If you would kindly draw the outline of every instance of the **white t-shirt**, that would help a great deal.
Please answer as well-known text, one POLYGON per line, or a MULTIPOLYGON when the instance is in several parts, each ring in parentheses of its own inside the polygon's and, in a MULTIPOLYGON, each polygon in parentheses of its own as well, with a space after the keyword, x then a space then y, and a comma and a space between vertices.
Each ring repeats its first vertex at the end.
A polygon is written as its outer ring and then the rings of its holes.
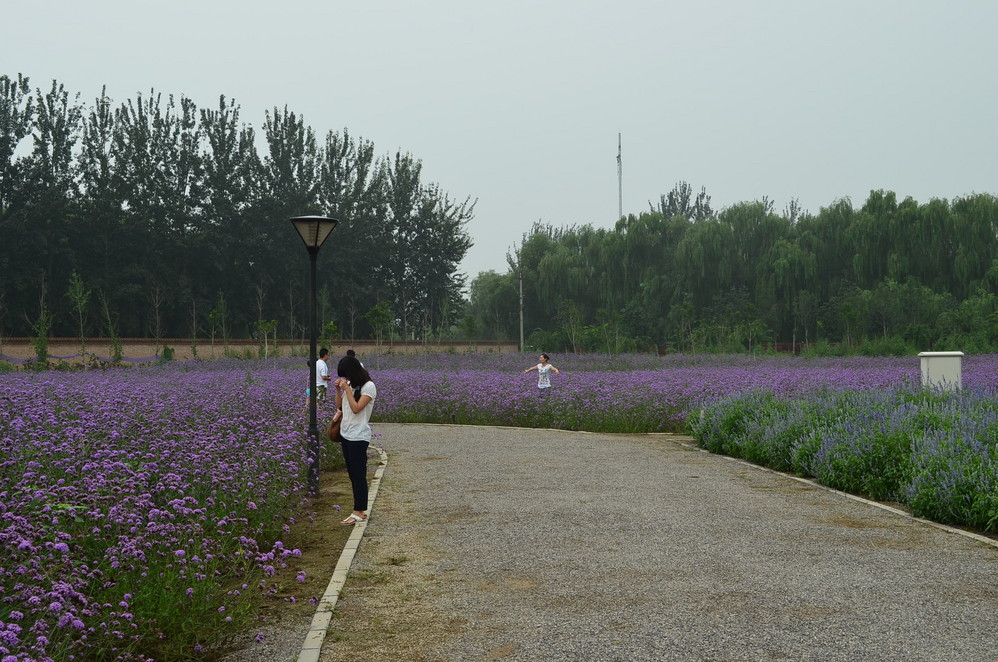
POLYGON ((328 367, 325 361, 321 359, 317 359, 316 364, 316 386, 329 386, 328 382, 323 378, 329 375, 328 367))
POLYGON ((551 386, 550 379, 551 365, 537 364, 538 378, 538 388, 550 388, 551 386))
POLYGON ((361 387, 361 396, 367 395, 372 399, 360 412, 355 414, 351 408, 345 392, 342 399, 342 419, 340 433, 344 439, 352 441, 371 441, 372 433, 369 423, 377 395, 377 390, 373 381, 369 381, 361 387))

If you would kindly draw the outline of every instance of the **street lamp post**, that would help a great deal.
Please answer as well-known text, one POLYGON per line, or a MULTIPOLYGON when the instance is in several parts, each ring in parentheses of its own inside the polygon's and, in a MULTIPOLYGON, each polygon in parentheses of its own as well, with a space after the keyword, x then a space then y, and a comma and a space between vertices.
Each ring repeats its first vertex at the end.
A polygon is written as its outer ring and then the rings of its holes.
POLYGON ((308 476, 308 492, 316 496, 319 492, 320 447, 317 420, 317 401, 316 372, 318 331, 316 316, 316 263, 319 250, 324 242, 339 222, 337 219, 318 216, 301 216, 290 219, 295 229, 301 237, 307 249, 310 264, 309 311, 310 354, 309 361, 309 418, 308 441, 311 460, 308 476))

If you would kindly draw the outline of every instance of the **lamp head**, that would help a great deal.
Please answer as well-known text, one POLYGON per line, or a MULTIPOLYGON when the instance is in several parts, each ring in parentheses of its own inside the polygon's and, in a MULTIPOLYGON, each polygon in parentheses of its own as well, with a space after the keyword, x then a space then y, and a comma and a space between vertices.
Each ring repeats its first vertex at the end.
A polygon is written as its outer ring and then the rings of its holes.
POLYGON ((302 216, 289 219, 292 223, 308 249, 317 251, 339 223, 339 219, 319 216, 302 216))

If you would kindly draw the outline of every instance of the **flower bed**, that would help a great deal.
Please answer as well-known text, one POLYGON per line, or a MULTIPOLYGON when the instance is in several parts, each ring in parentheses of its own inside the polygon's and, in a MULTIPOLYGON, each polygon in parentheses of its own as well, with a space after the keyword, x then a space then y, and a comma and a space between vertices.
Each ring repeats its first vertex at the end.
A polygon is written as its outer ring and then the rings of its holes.
POLYGON ((308 461, 300 389, 292 389, 292 371, 248 372, 220 365, 214 370, 151 369, 5 375, 0 385, 0 659, 79 660, 177 658, 204 649, 235 633, 251 604, 242 593, 268 590, 268 580, 296 550, 285 549, 279 539, 303 502, 308 461))
POLYGON ((986 531, 998 531, 998 407, 993 390, 971 389, 957 394, 903 385, 864 391, 824 391, 793 399, 782 399, 765 390, 723 398, 692 413, 689 427, 698 442, 707 449, 810 477, 828 486, 875 499, 905 504, 918 516, 986 531))

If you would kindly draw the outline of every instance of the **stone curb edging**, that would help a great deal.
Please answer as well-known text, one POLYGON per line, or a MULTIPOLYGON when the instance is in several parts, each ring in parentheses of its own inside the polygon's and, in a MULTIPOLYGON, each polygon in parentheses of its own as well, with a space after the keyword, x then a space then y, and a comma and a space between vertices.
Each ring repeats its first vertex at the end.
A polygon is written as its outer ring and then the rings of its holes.
POLYGON ((332 618, 333 610, 347 578, 348 572, 358 549, 371 514, 383 474, 389 458, 383 448, 375 447, 380 455, 379 465, 369 487, 368 519, 355 524, 335 567, 332 576, 318 605, 298 658, 296 662, 318 662, 322 646, 332 618))

